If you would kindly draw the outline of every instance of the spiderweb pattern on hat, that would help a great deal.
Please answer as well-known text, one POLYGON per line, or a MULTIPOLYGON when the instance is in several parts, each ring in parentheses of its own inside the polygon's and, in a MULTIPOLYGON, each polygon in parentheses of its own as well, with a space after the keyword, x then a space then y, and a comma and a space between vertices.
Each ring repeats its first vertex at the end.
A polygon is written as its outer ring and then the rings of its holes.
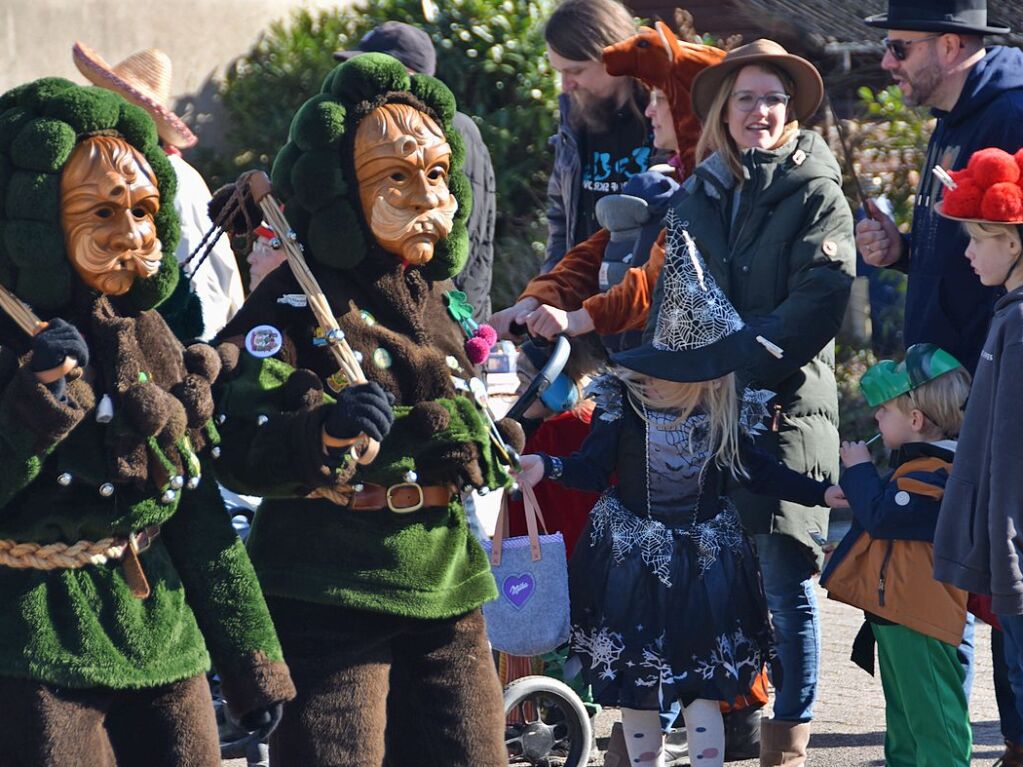
POLYGON ((692 350, 708 346, 741 329, 744 325, 739 315, 709 272, 695 243, 673 209, 664 221, 667 233, 665 261, 662 269, 663 293, 652 345, 659 350, 672 351, 692 350))

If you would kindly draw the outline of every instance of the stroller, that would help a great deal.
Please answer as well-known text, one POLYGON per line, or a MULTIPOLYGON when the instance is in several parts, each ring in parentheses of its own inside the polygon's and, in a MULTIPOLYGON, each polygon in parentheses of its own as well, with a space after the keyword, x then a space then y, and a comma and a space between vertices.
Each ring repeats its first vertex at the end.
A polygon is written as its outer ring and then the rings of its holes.
MULTIPOLYGON (((510 764, 549 767, 580 767, 588 762, 592 744, 592 728, 588 713, 580 697, 564 682, 541 673, 542 665, 538 660, 503 656, 498 661, 506 672, 509 666, 525 666, 526 675, 517 677, 507 685, 504 692, 506 723, 505 737, 510 764)), ((556 382, 569 357, 570 349, 567 338, 558 337, 546 362, 507 413, 507 417, 521 420, 531 404, 556 382)))

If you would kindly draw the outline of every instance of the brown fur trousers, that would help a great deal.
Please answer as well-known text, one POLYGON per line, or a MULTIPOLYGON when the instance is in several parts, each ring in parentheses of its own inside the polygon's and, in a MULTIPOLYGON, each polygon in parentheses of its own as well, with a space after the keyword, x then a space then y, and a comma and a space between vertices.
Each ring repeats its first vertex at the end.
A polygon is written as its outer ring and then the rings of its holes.
POLYGON ((480 610, 446 620, 419 620, 270 597, 268 601, 298 693, 297 699, 286 705, 284 720, 271 739, 271 765, 278 767, 507 767, 502 697, 480 610))
POLYGON ((75 689, 57 688, 37 681, 0 677, 0 763, 8 767, 220 767, 218 736, 211 696, 205 676, 199 675, 173 684, 137 690, 117 690, 106 688, 75 689))

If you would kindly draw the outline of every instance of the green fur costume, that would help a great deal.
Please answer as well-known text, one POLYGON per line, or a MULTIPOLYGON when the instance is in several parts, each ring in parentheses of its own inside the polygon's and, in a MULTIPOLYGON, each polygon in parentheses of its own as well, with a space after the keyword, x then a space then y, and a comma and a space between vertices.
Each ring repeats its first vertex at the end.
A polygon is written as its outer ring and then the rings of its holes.
POLYGON ((400 759, 391 738, 396 732, 437 742, 436 748, 420 755, 417 764, 486 767, 506 763, 500 692, 477 608, 497 595, 487 558, 469 529, 458 493, 446 504, 400 514, 385 509, 349 510, 344 497, 363 484, 389 486, 413 480, 424 486, 499 487, 509 480, 490 443, 486 420, 463 384, 477 374, 466 354, 464 333, 444 304, 467 254, 466 219, 470 209, 469 186, 461 170, 463 147, 451 124, 455 103, 449 91, 434 78, 409 74, 396 60, 381 54, 365 54, 337 67, 293 119, 289 143, 277 155, 272 178, 309 263, 351 347, 361 354, 364 374, 394 396, 395 421, 374 462, 364 467, 349 459, 337 468, 325 459, 319 435, 332 404, 331 377, 338 369, 327 347, 317 343, 317 322, 287 264, 268 275, 219 337, 238 346, 254 327, 268 324, 282 333, 282 345, 275 355, 261 360, 245 349, 218 397, 217 420, 223 442, 217 472, 227 486, 264 497, 249 538, 249 552, 269 600, 299 691, 270 747, 272 761, 285 767, 304 764, 361 765, 381 752, 386 728, 391 759, 400 759), (459 204, 450 236, 436 244, 433 259, 423 267, 405 266, 376 242, 362 213, 353 161, 354 134, 361 118, 385 103, 407 103, 435 118, 453 150, 448 184, 459 204), (432 701, 409 714, 391 704, 428 693, 432 701), (426 647, 463 658, 465 663, 440 662, 426 647), (345 733, 363 733, 355 755, 345 733), (457 737, 466 728, 476 733, 473 738, 457 737))
POLYGON ((109 91, 51 78, 27 84, 0 96, 0 280, 45 319, 60 317, 75 325, 90 348, 91 363, 85 375, 70 375, 65 398, 57 399, 29 368, 31 340, 4 315, 0 325, 0 540, 43 544, 97 541, 160 526, 160 535, 138 558, 152 591, 146 599, 133 596, 120 559, 73 569, 0 569, 0 676, 31 680, 58 688, 144 689, 169 685, 207 672, 212 656, 234 710, 240 714, 291 698, 295 694, 251 563, 232 529, 210 471, 199 481, 218 436, 212 426, 212 386, 222 365, 213 349, 198 344, 184 352, 154 308, 175 289, 178 273, 174 252, 179 230, 172 203, 176 178, 157 142, 156 128, 146 113, 109 91), (67 258, 60 221, 60 174, 77 142, 91 134, 120 136, 143 154, 157 176, 162 205, 155 219, 164 254, 156 276, 137 279, 126 295, 107 298, 83 284, 67 258), (99 424, 95 408, 105 393, 113 401, 114 420, 99 424))
POLYGON ((501 486, 508 476, 494 458, 484 418, 471 398, 453 387, 452 375, 467 380, 476 374, 464 351, 465 336, 445 308, 443 294, 453 288, 448 278, 459 271, 467 256, 465 221, 470 209, 469 188, 461 169, 463 151, 458 134, 450 127, 455 104, 449 91, 432 77, 409 75, 393 58, 369 53, 336 68, 293 119, 290 141, 279 153, 273 169, 274 182, 312 268, 351 346, 363 355, 364 373, 395 396, 396 421, 373 464, 363 467, 351 462, 334 473, 325 468, 318 438, 331 392, 326 380, 338 369, 326 347, 315 345, 316 321, 310 309, 277 300, 301 292, 287 265, 270 274, 219 337, 239 341, 256 325, 271 325, 284 333, 283 349, 264 361, 242 350, 240 366, 219 400, 223 453, 216 471, 228 487, 266 497, 250 537, 250 552, 265 591, 272 595, 420 618, 444 618, 465 613, 496 595, 485 554, 468 531, 461 502, 408 514, 348 511, 328 500, 306 498, 317 488, 345 488, 362 482, 391 486, 414 470, 421 485, 501 486), (403 268, 397 257, 379 248, 363 217, 351 155, 357 122, 376 107, 389 102, 412 104, 436 118, 453 150, 449 185, 459 203, 451 235, 437 244, 433 259, 424 267, 403 268))

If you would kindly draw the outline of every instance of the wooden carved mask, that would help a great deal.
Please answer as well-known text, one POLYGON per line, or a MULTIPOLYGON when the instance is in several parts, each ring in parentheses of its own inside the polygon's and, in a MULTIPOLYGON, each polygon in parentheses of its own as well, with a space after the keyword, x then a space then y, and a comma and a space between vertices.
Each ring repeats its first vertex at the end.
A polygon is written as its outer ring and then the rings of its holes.
POLYGON ((447 186, 452 152, 442 131, 430 116, 408 105, 388 104, 373 111, 362 120, 355 136, 354 161, 362 208, 370 229, 382 247, 408 264, 421 265, 428 263, 433 256, 435 243, 450 233, 458 203, 447 186))
POLYGON ((160 196, 155 175, 144 156, 122 139, 108 136, 95 136, 84 140, 74 149, 63 170, 61 178, 61 220, 69 260, 84 283, 106 295, 122 295, 128 291, 137 277, 152 277, 160 269, 163 248, 158 238, 154 219, 160 207, 160 196))

